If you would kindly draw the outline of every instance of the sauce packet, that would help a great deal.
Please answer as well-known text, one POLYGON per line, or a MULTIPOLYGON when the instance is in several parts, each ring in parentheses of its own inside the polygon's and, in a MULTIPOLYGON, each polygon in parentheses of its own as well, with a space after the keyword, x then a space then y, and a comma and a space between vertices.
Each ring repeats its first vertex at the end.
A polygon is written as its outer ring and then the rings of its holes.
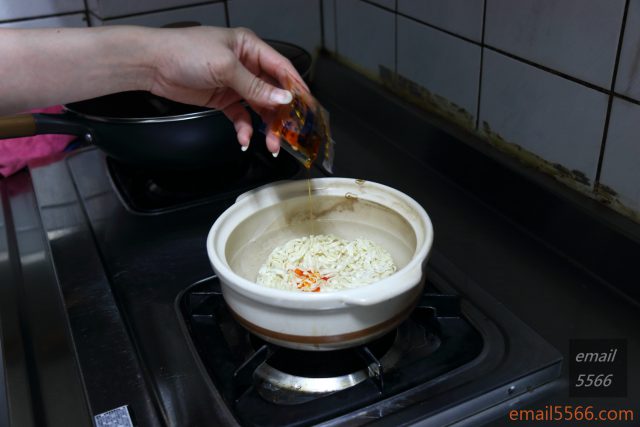
POLYGON ((284 87, 291 92, 293 96, 291 103, 279 107, 273 120, 269 125, 269 130, 280 138, 281 146, 304 164, 308 170, 318 158, 322 158, 322 167, 332 174, 335 144, 331 137, 329 123, 329 114, 311 94, 297 85, 292 83, 284 87))

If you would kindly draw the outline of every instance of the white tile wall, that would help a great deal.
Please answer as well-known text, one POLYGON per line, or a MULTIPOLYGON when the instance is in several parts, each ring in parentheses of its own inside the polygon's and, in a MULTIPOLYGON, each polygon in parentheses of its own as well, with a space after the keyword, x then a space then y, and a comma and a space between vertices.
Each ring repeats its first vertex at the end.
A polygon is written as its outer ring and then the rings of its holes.
POLYGON ((640 106, 614 97, 601 173, 600 182, 610 187, 618 193, 618 199, 631 208, 640 211, 640 116, 640 106))
POLYGON ((630 0, 628 13, 618 71, 615 90, 620 93, 640 101, 640 0, 630 0))
POLYGON ((421 85, 431 92, 446 98, 464 109, 475 117, 477 106, 481 48, 476 45, 403 17, 398 17, 398 73, 421 85))
POLYGON ((161 27, 168 24, 187 21, 194 22, 198 22, 203 25, 222 26, 226 26, 226 21, 224 7, 224 3, 209 4, 182 8, 159 12, 131 16, 129 17, 104 20, 100 20, 92 16, 92 26, 107 25, 139 25, 153 27, 161 27))
POLYGON ((605 88, 610 89, 616 52, 622 20, 625 0, 487 0, 485 43, 535 62, 605 88))
POLYGON ((383 65, 391 70, 395 70, 395 14, 359 0, 337 0, 337 49, 338 53, 374 75, 379 75, 379 65, 383 65))
POLYGON ((603 131, 607 105, 607 95, 494 52, 485 49, 482 78, 482 87, 480 113, 480 122, 487 122, 493 131, 501 135, 506 141, 515 143, 553 163, 558 163, 571 170, 577 170, 585 174, 592 184, 595 177, 603 131))
POLYGON ((88 0, 88 6, 90 11, 100 19, 104 19, 123 16, 133 14, 148 12, 203 3, 203 1, 193 0, 102 0, 88 0))
MULTIPOLYGON (((578 175, 583 174, 594 187, 607 112, 608 94, 544 70, 548 68, 609 90, 611 86, 626 0, 396 0, 399 17, 370 3, 387 3, 381 0, 324 0, 325 45, 376 76, 380 64, 392 69, 395 64, 398 73, 456 104, 473 114, 479 113, 480 131, 486 121, 492 132, 551 163, 556 163, 578 175), (542 66, 536 67, 485 48, 481 87, 479 80, 480 47, 445 32, 480 42, 483 34, 483 12, 486 17, 483 36, 486 44, 542 66), (481 89, 480 110, 476 112, 480 85, 481 89)), ((613 105, 600 181, 617 191, 622 202, 640 212, 640 106, 617 98, 613 105)), ((640 0, 630 0, 615 91, 640 101, 640 0)), ((393 9, 392 1, 384 6, 393 9)))
POLYGON ((251 29, 263 38, 289 42, 305 48, 308 52, 312 53, 321 46, 320 9, 319 0, 228 0, 229 21, 231 27, 243 26, 251 29))
POLYGON ((323 0, 323 11, 324 33, 324 38, 325 48, 331 51, 335 52, 336 50, 336 4, 336 0, 323 0))
POLYGON ((84 11, 85 8, 83 0, 2 0, 0 3, 0 20, 9 20, 66 13, 84 11))
POLYGON ((398 0, 398 11, 409 16, 443 29, 477 41, 481 41, 484 0, 398 0))
POLYGON ((87 25, 86 18, 84 13, 73 14, 36 19, 32 19, 14 22, 4 23, 0 24, 0 27, 9 28, 43 28, 66 27, 86 27, 87 25))

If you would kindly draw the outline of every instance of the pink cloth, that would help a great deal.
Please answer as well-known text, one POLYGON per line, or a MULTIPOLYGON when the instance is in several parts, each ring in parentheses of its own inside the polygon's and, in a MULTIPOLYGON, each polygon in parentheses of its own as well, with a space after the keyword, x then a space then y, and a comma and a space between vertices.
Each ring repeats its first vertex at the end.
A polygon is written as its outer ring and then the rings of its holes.
MULTIPOLYGON (((46 157, 63 151, 70 141, 77 137, 70 135, 52 135, 38 135, 29 137, 0 140, 0 175, 7 177, 26 166, 29 161, 46 157)), ((32 110, 29 112, 60 113, 62 110, 62 106, 55 106, 42 109, 32 110)))

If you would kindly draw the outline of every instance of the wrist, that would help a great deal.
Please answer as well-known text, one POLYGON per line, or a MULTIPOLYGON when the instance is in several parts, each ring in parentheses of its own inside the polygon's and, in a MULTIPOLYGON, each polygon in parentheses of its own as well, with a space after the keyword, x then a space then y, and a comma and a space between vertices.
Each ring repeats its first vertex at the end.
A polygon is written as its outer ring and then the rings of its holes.
POLYGON ((114 86, 112 90, 122 91, 137 90, 151 90, 156 70, 155 63, 155 54, 156 50, 155 35, 156 30, 151 28, 128 26, 114 26, 112 27, 103 27, 97 37, 103 37, 103 51, 104 65, 111 77, 114 86))

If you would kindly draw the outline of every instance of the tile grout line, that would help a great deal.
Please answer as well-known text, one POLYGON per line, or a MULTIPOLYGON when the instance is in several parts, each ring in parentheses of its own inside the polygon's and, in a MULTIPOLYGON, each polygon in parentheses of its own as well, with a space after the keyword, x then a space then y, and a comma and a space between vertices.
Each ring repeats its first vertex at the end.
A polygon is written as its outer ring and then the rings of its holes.
POLYGON ((397 12, 389 8, 373 2, 369 0, 359 0, 365 3, 383 10, 394 13, 397 12))
POLYGON ((13 23, 26 22, 35 20, 51 18, 58 17, 70 16, 78 14, 87 14, 87 8, 73 11, 67 12, 57 13, 45 15, 40 15, 28 17, 15 18, 11 19, 4 20, 0 20, 0 24, 8 24, 13 23))
POLYGON ((480 111, 482 91, 483 70, 484 66, 484 52, 485 38, 486 22, 487 0, 484 0, 483 5, 482 25, 480 53, 480 65, 479 69, 478 92, 477 99, 476 118, 476 122, 475 127, 477 132, 479 129, 480 111))
POLYGON ((321 47, 322 49, 326 49, 325 35, 325 30, 324 25, 325 27, 324 14, 324 1, 326 0, 320 0, 319 2, 320 14, 320 29, 321 43, 321 47))
POLYGON ((618 93, 614 91, 613 93, 614 97, 636 105, 640 105, 640 100, 636 99, 633 98, 623 94, 618 93))
POLYGON ((625 3, 621 25, 619 38, 616 53, 608 100, 602 138, 594 183, 593 189, 596 190, 600 183, 600 179, 605 152, 608 133, 610 122, 613 101, 615 93, 615 87, 624 37, 626 26, 630 0, 626 0, 625 3))
POLYGON ((394 73, 398 75, 398 46, 399 42, 398 37, 398 0, 395 0, 394 23, 394 73))
POLYGON ((105 21, 101 18, 91 10, 89 10, 88 13, 89 16, 92 17, 93 17, 100 21, 105 21))
POLYGON ((88 0, 83 0, 84 10, 85 19, 88 27, 92 27, 92 25, 90 17, 88 2, 88 0))
POLYGON ((611 93, 611 90, 600 87, 595 84, 582 80, 565 73, 546 66, 518 56, 498 48, 485 44, 484 48, 500 54, 517 61, 562 78, 564 79, 588 88, 607 95, 611 93))
POLYGON ((182 5, 178 6, 146 11, 114 16, 106 18, 99 17, 97 14, 92 14, 99 19, 105 21, 133 17, 146 15, 154 13, 167 12, 176 10, 187 9, 194 7, 224 3, 222 4, 226 5, 226 1, 211 1, 202 1, 186 5, 182 5))
POLYGON ((229 10, 228 5, 228 0, 224 0, 224 8, 225 20, 227 28, 230 28, 231 26, 229 10))
POLYGON ((338 46, 338 21, 337 4, 337 0, 328 0, 333 2, 333 11, 334 17, 333 21, 334 27, 334 43, 335 53, 339 55, 338 46))
MULTIPOLYGON (((401 12, 397 12, 398 15, 402 17, 412 21, 426 26, 457 38, 479 46, 481 45, 481 43, 467 37, 445 29, 444 28, 427 22, 401 12)), ((381 9, 389 10, 385 8, 381 9)))

